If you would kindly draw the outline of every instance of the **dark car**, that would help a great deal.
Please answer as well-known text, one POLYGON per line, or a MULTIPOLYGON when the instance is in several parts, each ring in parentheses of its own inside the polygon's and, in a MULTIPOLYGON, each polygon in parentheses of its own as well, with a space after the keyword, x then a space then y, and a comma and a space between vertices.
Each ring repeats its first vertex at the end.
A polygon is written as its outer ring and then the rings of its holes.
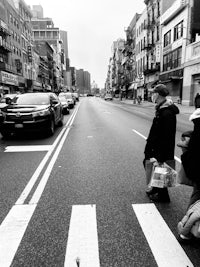
POLYGON ((67 100, 65 96, 63 95, 59 96, 58 97, 62 105, 63 111, 63 113, 64 115, 69 114, 69 105, 67 100))
POLYGON ((55 125, 62 126, 63 122, 63 115, 62 106, 60 101, 57 96, 53 93, 26 93, 24 94, 18 95, 5 107, 2 110, 3 119, 0 123, 0 131, 3 137, 9 137, 12 133, 23 132, 34 132, 39 131, 48 133, 49 135, 53 135, 55 130, 55 125))

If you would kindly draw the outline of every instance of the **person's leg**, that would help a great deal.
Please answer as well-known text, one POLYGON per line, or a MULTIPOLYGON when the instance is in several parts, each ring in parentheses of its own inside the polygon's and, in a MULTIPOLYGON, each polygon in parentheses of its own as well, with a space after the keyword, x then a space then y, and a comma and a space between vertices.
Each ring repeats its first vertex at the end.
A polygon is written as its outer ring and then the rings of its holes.
POLYGON ((166 188, 156 188, 155 193, 149 195, 149 197, 152 201, 159 202, 170 202, 170 198, 169 196, 168 189, 166 188))

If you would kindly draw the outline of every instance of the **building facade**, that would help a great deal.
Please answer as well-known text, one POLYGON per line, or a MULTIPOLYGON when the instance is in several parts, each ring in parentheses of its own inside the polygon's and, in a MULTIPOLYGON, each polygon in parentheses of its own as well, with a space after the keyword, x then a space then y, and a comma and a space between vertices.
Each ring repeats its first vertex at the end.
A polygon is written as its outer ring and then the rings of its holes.
POLYGON ((53 20, 50 18, 32 18, 33 33, 34 41, 47 42, 52 46, 55 52, 54 55, 54 59, 55 65, 53 73, 53 86, 52 90, 57 93, 63 89, 64 85, 63 71, 64 69, 64 62, 62 62, 62 41, 60 37, 60 32, 59 28, 55 27, 54 26, 53 20))
POLYGON ((161 42, 160 38, 161 38, 160 18, 161 12, 161 1, 159 0, 145 0, 146 7, 147 11, 147 22, 145 25, 145 27, 147 31, 147 36, 146 41, 144 44, 144 48, 142 48, 146 50, 146 63, 144 71, 144 76, 146 89, 147 89, 146 93, 148 100, 153 87, 159 80, 160 66, 160 60, 161 42))
POLYGON ((145 85, 144 72, 147 71, 147 66, 148 62, 147 57, 147 51, 145 47, 147 40, 147 9, 144 9, 143 13, 140 16, 136 23, 136 44, 135 55, 136 53, 135 60, 136 64, 135 73, 135 83, 134 90, 135 94, 134 95, 134 99, 135 99, 139 96, 141 96, 143 100, 145 97, 145 85))

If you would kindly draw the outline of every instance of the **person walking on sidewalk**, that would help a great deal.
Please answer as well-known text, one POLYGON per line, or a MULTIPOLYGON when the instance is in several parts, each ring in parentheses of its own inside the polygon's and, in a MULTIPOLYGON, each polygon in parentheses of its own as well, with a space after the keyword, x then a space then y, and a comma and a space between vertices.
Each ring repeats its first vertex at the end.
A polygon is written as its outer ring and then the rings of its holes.
MULTIPOLYGON (((175 168, 174 152, 175 146, 176 124, 176 116, 179 112, 178 108, 171 100, 166 98, 169 93, 167 87, 163 84, 158 84, 155 88, 152 97, 152 102, 156 103, 156 107, 155 116, 148 136, 147 141, 144 152, 145 156, 144 163, 146 160, 155 161, 159 162, 157 163, 162 163, 166 162, 168 164, 173 168, 175 168)), ((167 188, 160 188, 152 187, 150 190, 146 191, 147 194, 152 201, 161 202, 169 202, 170 199, 167 188)))

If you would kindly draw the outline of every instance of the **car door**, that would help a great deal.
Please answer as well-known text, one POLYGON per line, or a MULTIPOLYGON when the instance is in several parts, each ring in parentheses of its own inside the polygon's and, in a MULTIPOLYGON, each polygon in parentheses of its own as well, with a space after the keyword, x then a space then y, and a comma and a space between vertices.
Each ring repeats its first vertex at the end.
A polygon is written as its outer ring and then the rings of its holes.
POLYGON ((54 104, 53 105, 55 120, 56 125, 59 121, 61 117, 61 107, 60 102, 56 95, 53 94, 49 97, 51 98, 51 102, 53 101, 54 104))

